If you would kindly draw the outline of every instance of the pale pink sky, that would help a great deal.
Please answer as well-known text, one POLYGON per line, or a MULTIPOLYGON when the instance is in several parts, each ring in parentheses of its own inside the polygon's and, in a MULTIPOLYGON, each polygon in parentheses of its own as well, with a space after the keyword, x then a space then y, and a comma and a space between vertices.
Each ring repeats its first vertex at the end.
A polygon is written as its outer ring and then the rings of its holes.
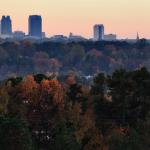
POLYGON ((97 23, 104 24, 106 33, 116 33, 119 37, 124 38, 128 37, 131 38, 135 38, 137 30, 141 36, 141 37, 150 38, 150 0, 0 0, 0 15, 11 15, 13 23, 13 30, 22 30, 26 32, 28 31, 28 15, 35 14, 42 15, 43 19, 43 30, 50 36, 54 34, 63 34, 68 35, 70 31, 76 34, 80 34, 87 37, 92 37, 93 32, 92 30, 92 26, 97 23))

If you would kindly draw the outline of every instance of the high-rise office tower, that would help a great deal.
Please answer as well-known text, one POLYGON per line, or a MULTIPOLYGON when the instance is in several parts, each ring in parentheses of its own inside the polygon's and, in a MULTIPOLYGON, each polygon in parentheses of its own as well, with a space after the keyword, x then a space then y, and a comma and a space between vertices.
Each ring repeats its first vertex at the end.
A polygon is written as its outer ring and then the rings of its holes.
POLYGON ((6 35, 11 35, 12 33, 12 25, 10 16, 2 16, 1 23, 1 34, 6 35))
POLYGON ((94 25, 94 41, 99 41, 104 40, 104 25, 102 24, 96 24, 98 25, 94 25))
POLYGON ((36 37, 37 37, 41 38, 42 36, 42 17, 38 15, 31 15, 33 16, 29 16, 29 22, 28 20, 29 25, 28 29, 29 27, 29 36, 36 37))

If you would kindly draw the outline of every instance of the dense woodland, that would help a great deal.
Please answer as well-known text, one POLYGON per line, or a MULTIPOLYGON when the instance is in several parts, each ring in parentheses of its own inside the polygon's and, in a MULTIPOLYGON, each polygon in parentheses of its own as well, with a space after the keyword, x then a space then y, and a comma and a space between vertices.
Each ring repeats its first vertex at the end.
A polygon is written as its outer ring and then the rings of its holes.
POLYGON ((74 71, 80 75, 93 75, 97 73, 102 72, 109 74, 111 74, 117 69, 123 68, 129 71, 137 69, 143 67, 143 66, 150 70, 150 45, 145 39, 141 39, 141 40, 135 43, 119 42, 120 41, 112 42, 104 42, 106 41, 98 42, 94 42, 86 41, 88 42, 69 43, 65 43, 43 42, 39 43, 28 41, 29 40, 8 42, 4 41, 0 43, 0 80, 5 79, 9 77, 16 76, 24 76, 28 74, 37 74, 41 73, 44 74, 48 74, 51 72, 67 73, 70 71, 74 71))
MULTIPOLYGON (((67 75, 59 76, 57 77, 40 74, 34 75, 28 75, 24 77, 13 77, 1 82, 0 91, 0 149, 3 150, 150 150, 150 73, 144 68, 133 71, 117 70, 110 75, 106 75, 102 73, 97 74, 90 85, 78 78, 73 72, 67 75)), ((135 60, 140 59, 142 57, 146 59, 146 54, 141 54, 137 49, 134 50, 135 60)), ((113 51, 107 50, 112 54, 113 53, 126 54, 122 50, 118 50, 114 47, 113 51)), ((27 55, 33 55, 31 47, 25 51, 27 55)), ((104 57, 105 51, 101 51, 99 57, 104 57)), ((144 50, 148 54, 148 48, 144 50)), ((99 54, 99 51, 95 50, 93 51, 95 52, 99 54)), ((133 51, 130 51, 130 55, 132 55, 133 51)), ((70 58, 66 56, 66 61, 70 58)), ((15 46, 15 50, 19 46, 15 46)), ((60 56, 60 52, 56 53, 60 56)), ((123 57, 119 57, 124 61, 123 57)), ((86 56, 90 51, 85 54, 86 56)), ((116 57, 117 62, 118 57, 116 57)))

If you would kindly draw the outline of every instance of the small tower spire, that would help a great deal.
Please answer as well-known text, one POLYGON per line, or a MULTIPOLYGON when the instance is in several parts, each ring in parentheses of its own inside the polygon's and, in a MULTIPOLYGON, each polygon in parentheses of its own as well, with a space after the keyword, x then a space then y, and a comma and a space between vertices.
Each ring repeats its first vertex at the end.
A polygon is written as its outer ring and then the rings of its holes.
POLYGON ((137 31, 137 43, 140 39, 139 34, 137 31))

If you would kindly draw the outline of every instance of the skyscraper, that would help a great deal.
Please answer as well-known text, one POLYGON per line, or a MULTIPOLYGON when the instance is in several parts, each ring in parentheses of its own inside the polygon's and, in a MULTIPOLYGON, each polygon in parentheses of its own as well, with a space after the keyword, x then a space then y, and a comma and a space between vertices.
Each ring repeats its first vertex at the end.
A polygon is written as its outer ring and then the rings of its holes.
POLYGON ((12 33, 12 25, 10 16, 2 16, 1 23, 1 34, 6 35, 11 35, 12 33))
POLYGON ((97 24, 95 25, 94 26, 94 41, 99 41, 104 40, 104 25, 102 24, 97 24))
POLYGON ((42 36, 42 17, 37 15, 31 15, 33 16, 29 16, 29 22, 28 20, 29 26, 29 36, 41 38, 42 36))

